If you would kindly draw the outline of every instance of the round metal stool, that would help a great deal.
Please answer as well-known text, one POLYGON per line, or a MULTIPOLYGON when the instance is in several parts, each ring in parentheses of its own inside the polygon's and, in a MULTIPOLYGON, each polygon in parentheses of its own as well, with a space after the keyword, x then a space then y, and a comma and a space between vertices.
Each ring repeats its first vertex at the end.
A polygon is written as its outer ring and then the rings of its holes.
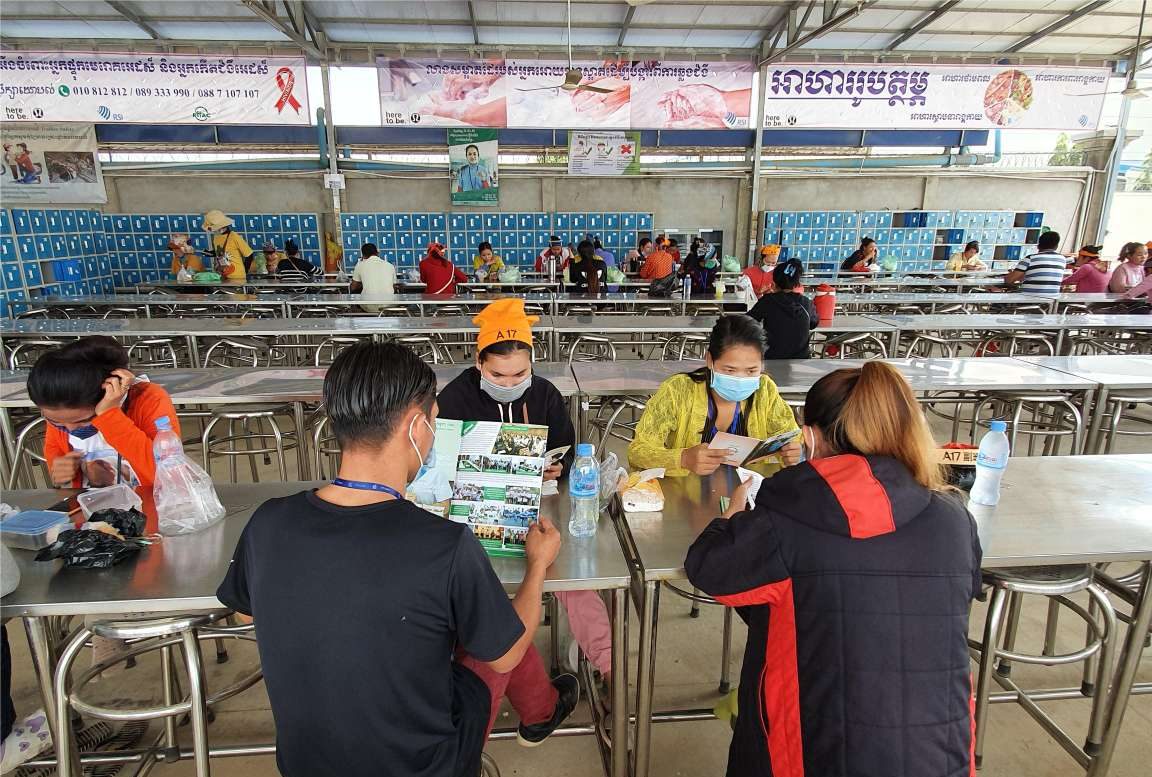
POLYGON ((225 456, 228 460, 231 483, 237 483, 237 458, 248 457, 253 482, 260 482, 257 466, 256 457, 262 457, 266 466, 272 463, 271 456, 275 456, 281 482, 289 481, 285 451, 298 447, 299 429, 287 434, 282 432, 275 417, 292 416, 293 408, 289 405, 272 407, 246 407, 226 406, 213 410, 212 417, 205 426, 202 436, 202 451, 205 471, 211 476, 210 464, 213 456, 225 456), (227 421, 227 436, 212 438, 212 432, 220 421, 227 421), (265 425, 268 429, 267 433, 260 428, 265 425))
POLYGON ((976 404, 971 425, 971 439, 975 442, 977 426, 985 427, 990 422, 980 420, 980 413, 987 406, 992 405, 994 418, 1004 418, 1011 409, 1009 434, 1011 450, 1015 453, 1018 435, 1023 434, 1029 439, 1028 455, 1033 455, 1035 439, 1045 438, 1044 455, 1055 455, 1059 453, 1059 440, 1064 437, 1072 437, 1071 454, 1082 453, 1083 418, 1080 410, 1067 394, 1056 392, 989 392, 976 404), (1023 419, 1026 410, 1030 413, 1031 419, 1023 419))
POLYGON ((80 764, 72 762, 75 751, 71 721, 72 711, 98 719, 118 721, 143 721, 163 719, 165 727, 163 755, 166 761, 180 760, 180 751, 176 735, 177 718, 188 714, 192 725, 194 762, 197 777, 208 777, 210 773, 207 736, 207 728, 210 706, 242 692, 260 680, 262 673, 258 668, 234 684, 213 695, 207 693, 199 644, 200 639, 238 638, 254 640, 254 631, 249 626, 213 628, 214 624, 230 615, 229 610, 142 620, 110 620, 97 622, 74 632, 62 650, 53 678, 56 707, 54 713, 59 734, 69 741, 57 743, 58 775, 68 777, 81 774, 80 764), (161 650, 163 702, 160 706, 130 708, 102 706, 84 699, 79 693, 91 680, 117 663, 156 650, 161 650), (70 676, 75 661, 92 635, 131 642, 128 653, 90 667, 73 680, 70 676), (175 659, 176 649, 181 653, 189 684, 187 697, 180 688, 175 659))
POLYGON ((1019 691, 1009 679, 1012 662, 1049 666, 1085 662, 1082 693, 1094 697, 1084 749, 1090 755, 1099 748, 1104 732, 1110 678, 1114 661, 1117 632, 1116 614, 1106 593, 1094 580, 1092 565, 1066 565, 1062 566, 1005 568, 984 572, 984 581, 992 590, 981 643, 974 646, 981 654, 975 701, 976 705, 974 753, 977 767, 981 767, 984 737, 987 728, 993 671, 1003 679, 1001 683, 1019 691), (1015 645, 1018 624, 1025 594, 1049 597, 1049 626, 1042 655, 1016 652, 1015 645), (1082 649, 1063 654, 1055 654, 1054 612, 1062 606, 1083 619, 1087 628, 1086 644, 1082 649), (1068 598, 1071 594, 1086 592, 1090 598, 1087 609, 1068 598))
POLYGON ((1112 454, 1117 435, 1143 437, 1152 437, 1152 431, 1123 430, 1119 428, 1126 406, 1130 404, 1143 405, 1152 408, 1152 391, 1129 391, 1112 394, 1108 397, 1108 408, 1105 418, 1110 419, 1107 433, 1104 453, 1112 454))
POLYGON ((614 342, 608 337, 588 335, 581 335, 574 340, 570 347, 568 358, 568 363, 579 362, 616 361, 617 355, 614 342))

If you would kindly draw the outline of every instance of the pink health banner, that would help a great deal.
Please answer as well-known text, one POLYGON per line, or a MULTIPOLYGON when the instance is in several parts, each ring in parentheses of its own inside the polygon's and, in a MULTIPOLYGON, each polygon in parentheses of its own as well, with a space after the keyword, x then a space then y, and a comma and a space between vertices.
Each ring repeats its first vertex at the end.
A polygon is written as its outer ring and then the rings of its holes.
POLYGON ((720 129, 749 127, 754 67, 749 63, 707 62, 660 62, 574 61, 572 67, 579 70, 578 79, 565 61, 524 59, 450 60, 378 58, 382 125, 390 126, 475 127, 566 129, 720 129))
POLYGON ((1107 68, 985 66, 885 65, 781 65, 768 69, 765 85, 765 127, 864 129, 973 129, 1096 130, 1110 80, 1107 68))
POLYGON ((0 120, 17 122, 30 121, 105 123, 238 124, 305 125, 312 123, 307 87, 305 58, 232 57, 220 56, 19 51, 0 53, 0 120))

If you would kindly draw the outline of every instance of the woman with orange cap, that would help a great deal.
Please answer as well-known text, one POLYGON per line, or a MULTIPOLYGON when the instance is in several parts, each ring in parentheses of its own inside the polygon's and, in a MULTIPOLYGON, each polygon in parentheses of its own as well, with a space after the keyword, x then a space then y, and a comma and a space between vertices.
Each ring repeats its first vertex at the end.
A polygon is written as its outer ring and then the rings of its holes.
POLYGON ((433 242, 428 245, 426 257, 419 263, 419 272, 421 281, 425 284, 425 292, 433 294, 446 294, 455 295, 457 283, 467 282, 467 277, 461 270, 457 269, 445 255, 445 246, 437 242, 433 242))
MULTIPOLYGON (((525 314, 523 299, 507 298, 491 302, 472 320, 480 327, 475 364, 456 377, 438 395, 439 418, 469 421, 496 421, 545 425, 549 428, 548 449, 574 446, 576 437, 571 418, 560 392, 547 379, 532 374, 532 326, 539 318, 525 314)), ((568 591, 555 594, 565 607, 575 640, 607 682, 611 672, 612 662, 610 625, 606 607, 595 591, 568 591)), ((558 479, 572 460, 570 449, 562 460, 549 466, 544 473, 545 480, 558 479)))
POLYGON ((774 289, 773 272, 777 264, 781 249, 779 245, 771 244, 762 246, 759 251, 757 265, 743 269, 742 274, 750 279, 756 296, 760 297, 774 289))

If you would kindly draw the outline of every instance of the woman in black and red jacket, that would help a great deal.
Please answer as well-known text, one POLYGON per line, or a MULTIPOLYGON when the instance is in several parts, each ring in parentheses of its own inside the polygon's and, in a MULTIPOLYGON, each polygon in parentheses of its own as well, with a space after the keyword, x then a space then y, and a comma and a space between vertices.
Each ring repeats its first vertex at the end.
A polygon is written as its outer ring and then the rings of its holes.
POLYGON ((690 548, 685 564, 692 585, 737 609, 749 627, 739 694, 739 713, 729 754, 728 777, 968 777, 971 773, 971 687, 967 637, 969 604, 979 590, 981 550, 975 524, 960 500, 947 491, 933 454, 934 443, 912 391, 894 367, 870 361, 861 369, 841 369, 820 380, 806 396, 803 432, 809 459, 763 482, 751 511, 738 510, 747 502, 743 486, 733 496, 730 514, 711 523, 690 548))

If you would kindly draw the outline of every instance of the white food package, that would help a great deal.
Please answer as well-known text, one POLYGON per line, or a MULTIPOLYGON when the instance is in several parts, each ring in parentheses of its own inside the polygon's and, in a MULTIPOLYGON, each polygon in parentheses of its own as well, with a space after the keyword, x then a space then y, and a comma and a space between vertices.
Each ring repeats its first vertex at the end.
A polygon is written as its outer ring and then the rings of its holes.
POLYGON ((664 505, 664 497, 659 481, 665 474, 664 468, 644 470, 638 473, 632 473, 628 478, 621 495, 625 512, 658 512, 662 510, 664 505))

